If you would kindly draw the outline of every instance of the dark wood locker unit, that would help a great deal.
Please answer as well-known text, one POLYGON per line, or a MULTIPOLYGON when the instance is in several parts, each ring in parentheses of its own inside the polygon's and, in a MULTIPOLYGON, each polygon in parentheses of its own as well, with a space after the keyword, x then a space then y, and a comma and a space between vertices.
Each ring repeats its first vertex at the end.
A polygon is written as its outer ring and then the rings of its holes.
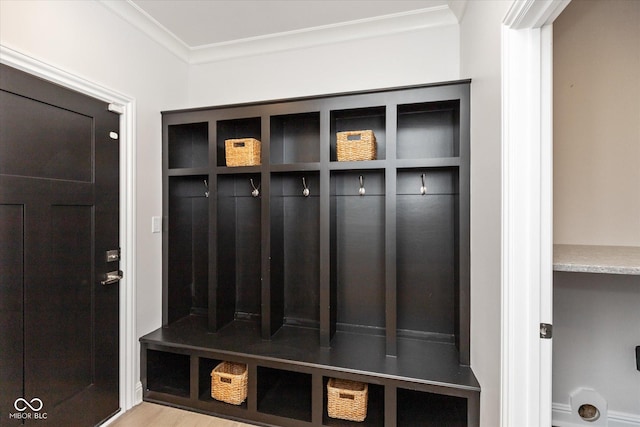
POLYGON ((363 426, 479 426, 480 387, 470 367, 469 186, 469 80, 438 84, 167 112, 163 112, 163 201, 165 224, 163 246, 163 327, 141 338, 141 371, 145 400, 264 425, 281 426, 340 426, 357 424, 327 416, 327 383, 331 377, 368 383, 368 411, 363 426), (222 361, 245 363, 248 368, 248 398, 240 405, 227 404, 211 398, 211 370, 222 361), (337 161, 337 131, 373 130, 377 141, 377 158, 363 161, 337 161), (226 167, 225 139, 254 138, 261 141, 261 163, 253 166, 226 167))

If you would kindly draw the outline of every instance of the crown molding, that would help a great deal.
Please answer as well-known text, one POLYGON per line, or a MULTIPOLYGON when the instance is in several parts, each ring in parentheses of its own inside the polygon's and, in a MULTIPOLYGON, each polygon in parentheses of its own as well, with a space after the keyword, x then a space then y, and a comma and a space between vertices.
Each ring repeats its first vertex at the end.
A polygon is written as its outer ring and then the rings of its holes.
POLYGON ((328 25, 237 40, 198 47, 191 50, 190 63, 198 64, 254 55, 312 47, 337 43, 346 41, 376 37, 444 25, 452 25, 458 23, 456 16, 446 5, 401 13, 328 25))
POLYGON ((503 21, 504 25, 511 29, 539 28, 554 21, 564 9, 569 4, 571 0, 550 0, 545 1, 531 0, 514 0, 503 21))
POLYGON ((446 5, 358 20, 248 38, 194 47, 190 47, 165 27, 131 1, 99 0, 102 4, 170 51, 182 60, 190 64, 200 64, 256 55, 311 47, 418 30, 432 27, 458 24, 461 12, 446 5))
POLYGON ((117 15, 161 45, 182 60, 188 63, 191 49, 180 39, 165 27, 147 13, 132 2, 128 0, 99 0, 99 2, 117 15))

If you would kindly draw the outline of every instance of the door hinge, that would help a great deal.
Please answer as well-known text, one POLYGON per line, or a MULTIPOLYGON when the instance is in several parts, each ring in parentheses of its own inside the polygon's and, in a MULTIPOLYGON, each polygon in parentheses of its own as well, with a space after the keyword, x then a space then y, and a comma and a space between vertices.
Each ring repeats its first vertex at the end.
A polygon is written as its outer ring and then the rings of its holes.
POLYGON ((540 338, 545 339, 550 339, 552 338, 553 328, 552 324, 542 323, 540 323, 540 338))

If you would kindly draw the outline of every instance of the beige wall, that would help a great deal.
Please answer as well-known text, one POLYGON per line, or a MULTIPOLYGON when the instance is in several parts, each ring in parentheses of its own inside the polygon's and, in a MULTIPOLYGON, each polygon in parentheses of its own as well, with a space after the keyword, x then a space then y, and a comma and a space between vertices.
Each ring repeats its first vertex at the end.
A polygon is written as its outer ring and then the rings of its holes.
POLYGON ((573 0, 554 23, 554 242, 566 244, 591 244, 640 246, 640 0, 573 0))

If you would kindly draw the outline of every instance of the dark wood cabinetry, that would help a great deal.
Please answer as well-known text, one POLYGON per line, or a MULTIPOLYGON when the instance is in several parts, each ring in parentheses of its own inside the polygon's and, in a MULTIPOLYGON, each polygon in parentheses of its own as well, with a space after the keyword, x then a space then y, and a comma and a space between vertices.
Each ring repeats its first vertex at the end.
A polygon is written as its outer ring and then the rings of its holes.
POLYGON ((163 204, 165 223, 163 238, 163 327, 141 338, 144 399, 264 425, 285 426, 328 426, 357 424, 327 417, 326 383, 331 376, 369 383, 369 412, 363 426, 479 426, 479 385, 469 365, 470 351, 469 322, 469 81, 449 83, 163 113, 163 204), (210 371, 222 360, 248 364, 248 398, 241 406, 230 405, 210 398, 210 371), (377 142, 376 160, 337 162, 336 131, 373 129, 377 142), (256 138, 262 142, 260 166, 226 167, 225 139, 256 138))

